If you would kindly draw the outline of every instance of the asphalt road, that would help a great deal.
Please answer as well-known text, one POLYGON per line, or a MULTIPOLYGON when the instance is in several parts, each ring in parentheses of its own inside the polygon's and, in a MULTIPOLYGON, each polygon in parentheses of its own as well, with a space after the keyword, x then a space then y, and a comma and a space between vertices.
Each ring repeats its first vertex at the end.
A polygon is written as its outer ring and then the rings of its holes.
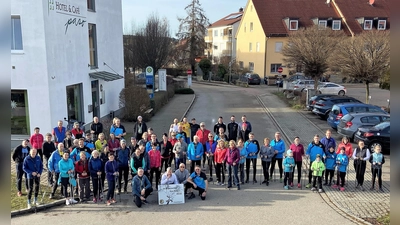
MULTIPOLYGON (((265 224, 269 223, 284 224, 304 224, 323 221, 328 224, 353 224, 351 222, 330 208, 319 195, 308 190, 303 189, 283 190, 281 182, 272 182, 269 187, 258 184, 251 184, 251 179, 249 184, 243 185, 240 191, 234 189, 228 190, 221 186, 210 184, 207 199, 202 201, 197 197, 181 205, 157 206, 157 193, 155 192, 148 198, 149 204, 139 209, 133 204, 131 194, 121 195, 122 201, 108 207, 104 204, 80 204, 72 206, 60 206, 44 212, 12 218, 10 224, 27 224, 31 225, 48 223, 55 224, 100 224, 116 222, 120 224, 136 223, 143 224, 171 224, 179 222, 183 222, 208 224, 212 223, 221 224, 265 224)), ((193 86, 197 95, 197 100, 187 116, 190 120, 194 116, 198 122, 205 121, 207 129, 211 129, 219 116, 223 116, 225 124, 229 122, 230 115, 235 114, 239 122, 241 115, 246 114, 248 119, 252 124, 256 139, 261 142, 264 137, 272 137, 276 129, 267 116, 254 96, 265 92, 264 87, 248 88, 227 87, 219 86, 209 86, 194 84, 193 86)), ((258 159, 257 178, 260 183, 260 160, 258 159)))

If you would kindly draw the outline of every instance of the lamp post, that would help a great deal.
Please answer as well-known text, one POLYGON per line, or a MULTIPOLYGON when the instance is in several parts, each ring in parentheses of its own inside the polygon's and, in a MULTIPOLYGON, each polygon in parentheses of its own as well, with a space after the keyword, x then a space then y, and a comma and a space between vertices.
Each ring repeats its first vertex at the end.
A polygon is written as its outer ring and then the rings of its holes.
POLYGON ((390 99, 387 99, 388 105, 387 110, 390 114, 390 99))

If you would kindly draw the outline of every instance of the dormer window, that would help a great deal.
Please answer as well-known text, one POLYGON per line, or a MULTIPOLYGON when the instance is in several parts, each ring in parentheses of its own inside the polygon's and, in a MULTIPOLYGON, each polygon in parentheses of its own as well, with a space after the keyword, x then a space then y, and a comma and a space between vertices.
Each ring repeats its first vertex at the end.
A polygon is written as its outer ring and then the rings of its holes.
POLYGON ((385 30, 386 28, 386 20, 378 20, 378 28, 377 26, 378 30, 385 30))
POLYGON ((364 23, 364 30, 372 30, 373 21, 371 20, 365 20, 364 23))
POLYGON ((289 30, 298 30, 298 20, 290 20, 289 23, 289 30))
POLYGON ((321 29, 325 29, 327 26, 327 20, 319 20, 318 23, 319 28, 321 29))
POLYGON ((341 21, 339 20, 333 20, 332 23, 332 30, 341 30, 341 21))

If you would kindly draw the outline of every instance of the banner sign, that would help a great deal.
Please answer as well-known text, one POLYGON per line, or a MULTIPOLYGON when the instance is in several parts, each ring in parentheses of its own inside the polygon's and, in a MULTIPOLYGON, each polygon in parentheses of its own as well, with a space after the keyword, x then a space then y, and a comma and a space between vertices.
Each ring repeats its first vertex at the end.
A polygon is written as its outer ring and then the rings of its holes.
POLYGON ((166 69, 159 69, 158 72, 159 79, 159 83, 158 90, 161 91, 167 91, 167 84, 166 69))
POLYGON ((184 186, 183 184, 170 184, 168 185, 158 185, 158 199, 159 205, 179 204, 183 204, 185 203, 184 186))

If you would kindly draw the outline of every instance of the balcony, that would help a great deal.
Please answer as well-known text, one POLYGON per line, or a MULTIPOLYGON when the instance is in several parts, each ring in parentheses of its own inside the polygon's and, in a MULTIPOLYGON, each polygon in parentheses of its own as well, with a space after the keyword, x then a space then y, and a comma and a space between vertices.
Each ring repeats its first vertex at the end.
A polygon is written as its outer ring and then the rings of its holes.
POLYGON ((222 50, 222 55, 227 56, 231 56, 232 52, 230 49, 226 49, 228 50, 222 50))
POLYGON ((208 43, 212 43, 213 41, 213 37, 210 35, 206 36, 205 37, 205 42, 208 43))

